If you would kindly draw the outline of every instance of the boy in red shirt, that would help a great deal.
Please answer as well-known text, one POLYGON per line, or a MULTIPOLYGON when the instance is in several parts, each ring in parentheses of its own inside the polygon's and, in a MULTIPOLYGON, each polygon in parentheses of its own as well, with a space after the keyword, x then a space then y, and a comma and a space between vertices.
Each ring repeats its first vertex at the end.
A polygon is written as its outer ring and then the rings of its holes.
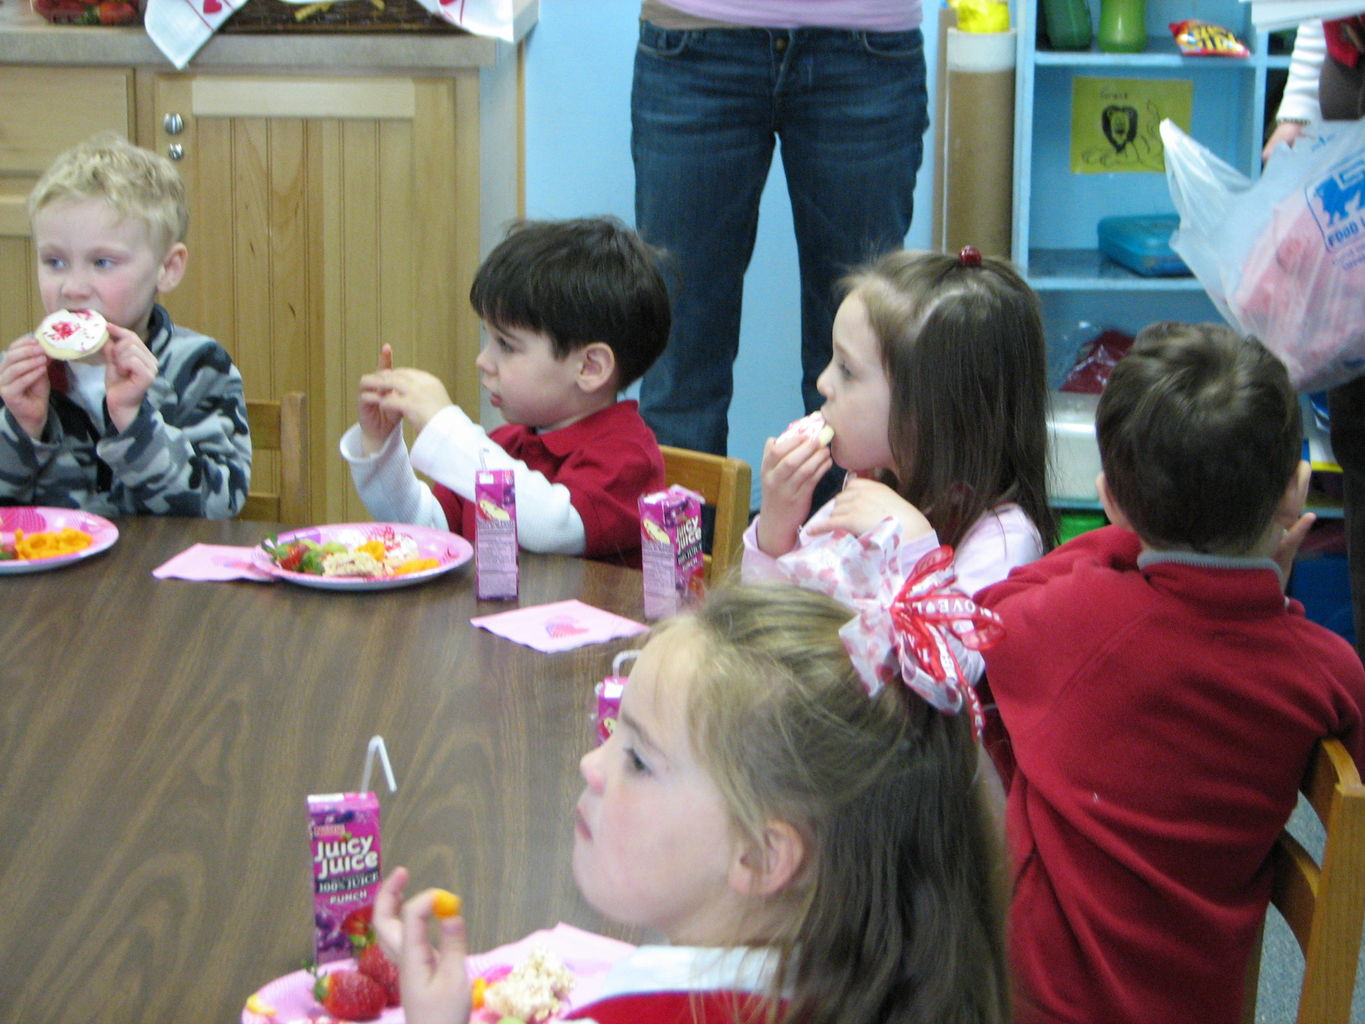
POLYGON ((1283 367, 1258 343, 1221 326, 1166 323, 1146 328, 1112 375, 1097 409, 1101 501, 1113 525, 1083 535, 981 592, 977 600, 1003 617, 1007 637, 985 653, 986 673, 1016 761, 1008 785, 1006 829, 1013 883, 1009 936, 1018 1023, 1063 1022, 1236 1024, 1240 1020, 1244 973, 1270 895, 1270 848, 1290 814, 1315 740, 1339 734, 1360 764, 1365 762, 1365 670, 1347 641, 1310 621, 1282 589, 1294 553, 1313 518, 1302 514, 1308 480, 1298 402, 1283 367))
POLYGON ((618 395, 650 367, 666 345, 672 317, 659 255, 619 220, 604 217, 521 223, 489 254, 476 273, 469 300, 484 323, 487 340, 475 363, 482 384, 507 423, 489 433, 452 402, 443 383, 428 371, 393 365, 389 345, 382 347, 379 368, 360 379, 358 422, 340 440, 361 500, 376 519, 447 529, 473 539, 473 486, 478 467, 515 470, 519 542, 526 550, 640 564, 639 496, 663 488, 663 461, 657 442, 632 401, 618 395), (410 455, 399 427, 405 419, 416 435, 410 455), (434 482, 431 488, 417 478, 414 468, 434 482))

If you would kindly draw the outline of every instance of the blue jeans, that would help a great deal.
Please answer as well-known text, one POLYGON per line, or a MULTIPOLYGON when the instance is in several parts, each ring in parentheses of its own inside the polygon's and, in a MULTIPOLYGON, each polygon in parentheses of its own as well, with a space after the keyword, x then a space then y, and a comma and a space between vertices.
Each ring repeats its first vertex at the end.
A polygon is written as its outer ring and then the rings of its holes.
POLYGON ((742 29, 669 31, 642 21, 632 89, 632 151, 636 175, 636 227, 646 240, 669 251, 675 272, 670 281, 674 321, 668 348, 641 384, 641 412, 662 443, 725 454, 744 278, 755 240, 760 198, 778 139, 791 200, 801 281, 803 403, 809 412, 822 404, 814 382, 830 358, 836 281, 853 266, 902 245, 911 222, 914 187, 928 121, 922 32, 872 33, 830 29, 742 29))

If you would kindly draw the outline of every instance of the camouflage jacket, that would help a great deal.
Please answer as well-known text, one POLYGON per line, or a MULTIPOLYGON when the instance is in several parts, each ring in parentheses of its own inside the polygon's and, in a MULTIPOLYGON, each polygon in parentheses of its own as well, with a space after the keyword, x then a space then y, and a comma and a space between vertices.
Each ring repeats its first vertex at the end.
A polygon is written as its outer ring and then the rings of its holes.
POLYGON ((147 514, 228 518, 240 511, 248 491, 252 454, 241 376, 226 351, 210 337, 173 325, 163 307, 155 306, 151 317, 149 349, 158 360, 158 372, 135 419, 123 433, 116 433, 105 409, 103 422, 96 425, 78 404, 54 386, 42 439, 34 442, 6 410, 0 413, 0 504, 72 507, 104 515, 147 514))

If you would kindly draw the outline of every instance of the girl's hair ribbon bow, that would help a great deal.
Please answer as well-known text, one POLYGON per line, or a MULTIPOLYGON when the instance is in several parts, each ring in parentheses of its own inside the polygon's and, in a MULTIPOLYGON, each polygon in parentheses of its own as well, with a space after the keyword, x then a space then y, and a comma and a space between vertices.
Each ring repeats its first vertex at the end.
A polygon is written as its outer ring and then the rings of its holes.
POLYGON ((899 675, 905 684, 940 711, 957 714, 965 703, 971 711, 974 734, 979 737, 985 722, 977 694, 958 662, 950 638, 971 650, 987 649, 1005 635, 1002 621, 992 610, 982 608, 952 585, 956 582, 952 549, 942 545, 922 556, 889 604, 862 602, 859 614, 840 631, 847 651, 871 695, 899 675))

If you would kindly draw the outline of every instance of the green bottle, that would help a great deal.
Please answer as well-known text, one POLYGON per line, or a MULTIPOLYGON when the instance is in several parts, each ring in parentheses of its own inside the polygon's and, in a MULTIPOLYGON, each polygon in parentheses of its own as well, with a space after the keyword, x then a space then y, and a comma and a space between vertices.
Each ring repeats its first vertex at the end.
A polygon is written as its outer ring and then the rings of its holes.
POLYGON ((1043 13, 1047 38, 1052 48, 1058 50, 1082 50, 1089 47, 1092 36, 1090 11, 1086 0, 1044 0, 1043 13))
POLYGON ((1130 53, 1144 51, 1147 40, 1145 22, 1145 0, 1101 0, 1101 8, 1098 38, 1099 47, 1102 51, 1116 53, 1130 53))

